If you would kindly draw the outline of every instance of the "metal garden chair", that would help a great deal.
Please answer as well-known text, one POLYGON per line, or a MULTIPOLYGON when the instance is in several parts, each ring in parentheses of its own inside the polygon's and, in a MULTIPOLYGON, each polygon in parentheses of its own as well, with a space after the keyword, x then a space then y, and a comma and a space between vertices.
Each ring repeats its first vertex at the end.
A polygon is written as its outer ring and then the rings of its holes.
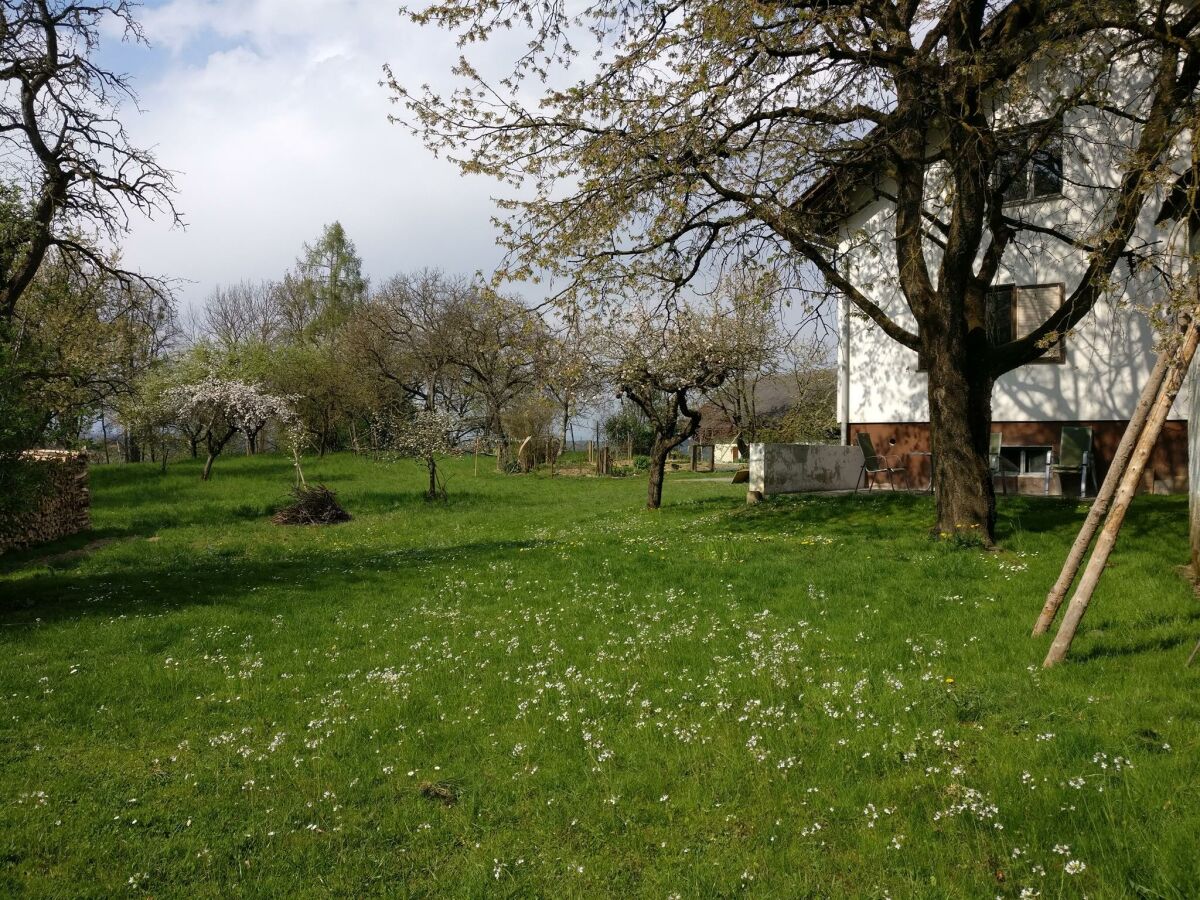
POLYGON ((859 490, 860 484, 869 490, 873 488, 876 477, 885 474, 889 485, 894 492, 895 488, 894 480, 896 475, 901 475, 905 488, 909 488, 909 481, 907 469, 894 463, 890 457, 878 455, 868 434, 860 431, 856 437, 864 457, 863 463, 855 489, 855 494, 859 490))
POLYGON ((1019 470, 1014 464, 1002 456, 1003 436, 1002 432, 992 432, 990 436, 989 459, 990 473, 993 478, 999 477, 1003 492, 1007 495, 1007 482, 1006 477, 1014 477, 1019 475, 1019 470))
POLYGON ((1093 433, 1091 427, 1081 426, 1063 426, 1061 436, 1060 451, 1058 461, 1054 462, 1052 457, 1048 460, 1045 481, 1045 493, 1049 495, 1051 475, 1078 472, 1080 476, 1080 498, 1086 498, 1089 476, 1094 489, 1096 485, 1095 468, 1092 450, 1093 433))

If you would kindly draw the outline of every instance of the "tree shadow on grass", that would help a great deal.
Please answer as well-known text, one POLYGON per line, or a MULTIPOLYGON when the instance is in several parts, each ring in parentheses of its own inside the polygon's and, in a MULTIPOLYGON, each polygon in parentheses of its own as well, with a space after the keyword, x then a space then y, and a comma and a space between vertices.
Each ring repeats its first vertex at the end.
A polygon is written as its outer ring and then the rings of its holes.
POLYGON ((813 527, 869 537, 884 537, 892 533, 910 535, 917 532, 926 534, 933 520, 932 500, 928 496, 886 492, 872 492, 856 494, 797 494, 774 497, 755 505, 736 510, 722 520, 716 528, 726 533, 748 534, 813 527))
POLYGON ((405 602, 409 581, 396 579, 398 571, 410 575, 450 565, 466 565, 473 568, 510 558, 530 542, 497 540, 438 547, 416 547, 364 553, 361 548, 314 547, 304 553, 282 558, 262 559, 228 547, 181 556, 153 558, 142 554, 115 558, 109 571, 78 578, 69 567, 36 571, 30 577, 8 584, 0 598, 0 635, 12 639, 22 632, 21 626, 98 616, 155 615, 189 606, 231 604, 243 609, 269 608, 277 613, 280 598, 255 593, 263 587, 302 591, 313 604, 335 602, 347 589, 373 581, 394 591, 399 604, 405 602))
POLYGON ((76 567, 90 555, 118 540, 129 537, 123 529, 92 529, 51 542, 19 550, 10 550, 0 557, 0 576, 12 574, 33 566, 48 566, 55 569, 65 570, 76 567))
POLYGON ((1137 656, 1182 648, 1192 648, 1200 638, 1200 609, 1189 613, 1167 617, 1148 634, 1149 628, 1140 629, 1135 635, 1131 630, 1125 630, 1120 638, 1106 631, 1099 634, 1082 634, 1083 638, 1092 642, 1081 652, 1072 652, 1067 659, 1081 663, 1098 660, 1137 656))
MULTIPOLYGON (((799 527, 828 529, 869 539, 928 536, 935 519, 934 499, 930 495, 884 491, 853 494, 798 494, 775 497, 756 505, 736 510, 712 527, 725 533, 750 534, 799 527)), ((1000 497, 995 539, 1002 546, 1023 534, 1054 535, 1069 543, 1087 515, 1077 499, 1056 498, 1000 497)), ((1123 535, 1127 540, 1159 539, 1163 536, 1186 533, 1186 497, 1139 497, 1129 510, 1123 535)), ((727 498, 713 498, 727 504, 727 498)))

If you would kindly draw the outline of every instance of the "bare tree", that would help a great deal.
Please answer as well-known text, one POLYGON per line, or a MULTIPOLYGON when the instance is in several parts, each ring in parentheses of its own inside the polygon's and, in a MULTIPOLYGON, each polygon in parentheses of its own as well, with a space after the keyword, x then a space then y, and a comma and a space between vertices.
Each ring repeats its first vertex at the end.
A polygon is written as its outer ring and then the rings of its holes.
POLYGON ((244 281, 227 287, 217 286, 206 300, 199 315, 203 333, 227 350, 250 344, 269 345, 280 337, 283 325, 282 311, 280 307, 278 286, 269 282, 255 283, 244 281))
POLYGON ((482 409, 482 432, 497 442, 497 471, 503 471, 509 462, 510 436, 505 427, 504 416, 514 401, 537 385, 539 380, 539 363, 544 359, 548 331, 543 320, 520 302, 485 289, 473 291, 457 305, 449 321, 451 359, 461 370, 466 391, 476 397, 482 409))
POLYGON ((126 77, 100 66, 94 59, 102 29, 122 29, 126 39, 143 40, 129 0, 7 0, 0 8, 0 179, 6 222, 0 236, 0 322, 11 322, 19 301, 51 249, 59 250, 63 263, 82 273, 107 273, 127 282, 147 280, 121 267, 115 257, 99 249, 88 236, 98 234, 114 241, 127 230, 130 214, 162 212, 179 222, 171 200, 174 190, 171 174, 160 166, 152 152, 132 145, 118 116, 123 104, 137 101, 126 77))
POLYGON ((820 442, 828 439, 838 426, 836 403, 838 383, 828 344, 818 335, 797 335, 789 344, 784 353, 783 377, 787 378, 792 388, 789 407, 772 425, 770 430, 778 439, 790 442, 820 442))
POLYGON ((455 413, 460 419, 467 418, 469 405, 457 359, 455 323, 460 317, 457 310, 470 296, 472 288, 467 279, 448 275, 432 268, 413 273, 397 275, 384 282, 371 296, 355 340, 356 351, 369 367, 400 390, 408 401, 419 408, 455 413))

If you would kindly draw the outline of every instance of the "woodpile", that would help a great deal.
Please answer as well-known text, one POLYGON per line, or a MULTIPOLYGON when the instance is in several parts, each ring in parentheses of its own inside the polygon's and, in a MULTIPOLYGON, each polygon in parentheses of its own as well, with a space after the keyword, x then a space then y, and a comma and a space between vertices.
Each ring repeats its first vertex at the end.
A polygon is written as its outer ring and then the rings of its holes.
POLYGON ((90 504, 87 456, 83 451, 33 450, 22 454, 23 461, 36 467, 37 478, 22 512, 0 522, 0 553, 52 541, 90 528, 90 504))

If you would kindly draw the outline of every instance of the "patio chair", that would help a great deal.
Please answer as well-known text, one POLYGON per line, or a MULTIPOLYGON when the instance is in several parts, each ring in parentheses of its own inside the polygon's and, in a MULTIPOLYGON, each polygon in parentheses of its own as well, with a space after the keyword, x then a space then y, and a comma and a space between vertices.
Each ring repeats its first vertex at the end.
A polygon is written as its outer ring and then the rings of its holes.
POLYGON ((1001 451, 1003 444, 1003 432, 992 432, 990 436, 989 459, 990 473, 993 478, 999 477, 1003 492, 1007 496, 1007 482, 1006 477, 1016 477, 1019 473, 1019 469, 1013 463, 1002 456, 1001 451))
POLYGON ((860 483, 869 490, 873 488, 876 476, 886 475, 889 486, 894 492, 895 488, 894 480, 896 475, 901 475, 906 489, 909 487, 908 470, 902 466, 895 464, 891 458, 877 454, 869 435, 860 431, 856 436, 859 445, 863 453, 864 459, 855 488, 855 493, 859 491, 860 483))
POLYGON ((1045 481, 1045 493, 1049 495, 1051 475, 1078 472, 1080 476, 1080 498, 1086 498, 1089 476, 1094 489, 1096 487, 1095 466, 1092 451, 1092 428, 1084 426, 1062 426, 1059 460, 1055 463, 1052 458, 1048 459, 1045 481))

